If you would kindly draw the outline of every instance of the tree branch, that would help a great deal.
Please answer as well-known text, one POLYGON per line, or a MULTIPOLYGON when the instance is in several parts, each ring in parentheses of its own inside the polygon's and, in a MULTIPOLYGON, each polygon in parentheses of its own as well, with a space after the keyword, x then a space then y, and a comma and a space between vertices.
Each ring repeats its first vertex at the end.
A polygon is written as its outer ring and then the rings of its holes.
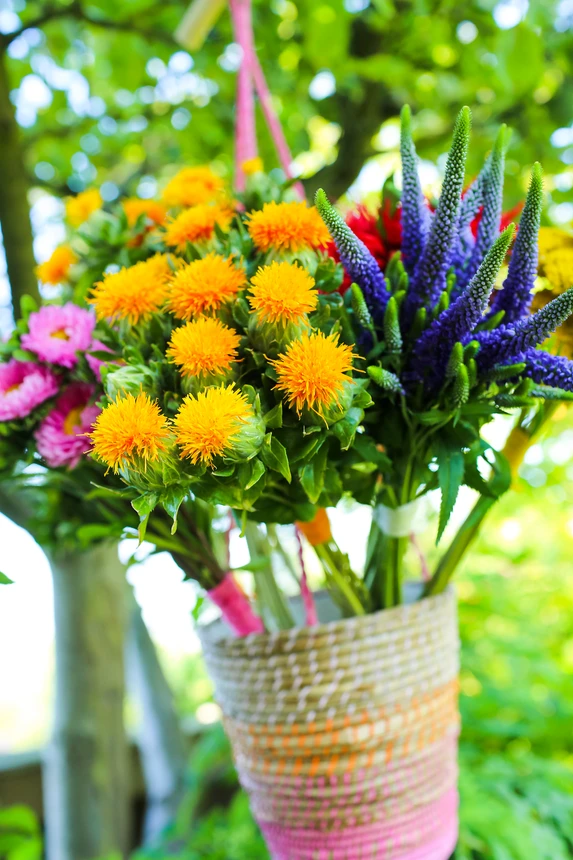
POLYGON ((67 7, 47 6, 42 13, 26 22, 17 30, 8 34, 3 34, 0 38, 0 51, 5 51, 10 44, 27 30, 39 28, 52 21, 63 18, 71 18, 85 23, 95 27, 123 32, 127 32, 138 35, 150 41, 159 41, 174 45, 174 37, 172 33, 160 29, 140 27, 135 18, 130 18, 122 20, 116 20, 95 16, 84 8, 80 0, 76 0, 67 7))

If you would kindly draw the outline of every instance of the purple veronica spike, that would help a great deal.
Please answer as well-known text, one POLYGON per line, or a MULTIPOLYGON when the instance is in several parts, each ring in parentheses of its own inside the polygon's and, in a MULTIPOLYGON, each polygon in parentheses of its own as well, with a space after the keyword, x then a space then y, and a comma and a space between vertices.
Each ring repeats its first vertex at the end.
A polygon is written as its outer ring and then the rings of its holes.
POLYGON ((454 344, 469 335, 482 318, 488 306, 489 298, 494 287, 496 277, 503 262, 514 233, 515 228, 512 224, 497 239, 486 256, 474 277, 462 295, 432 323, 422 336, 415 350, 415 364, 420 371, 429 363, 441 376, 454 344))
POLYGON ((402 224, 402 237, 401 250, 403 263, 408 274, 412 277, 426 242, 429 228, 430 212, 423 195, 418 172, 418 159, 412 138, 411 129, 411 115, 410 108, 406 104, 401 111, 401 137, 400 142, 402 170, 401 220, 402 224))
POLYGON ((384 276, 376 260, 361 240, 357 237, 330 203, 324 191, 320 189, 316 193, 315 202, 316 206, 335 243, 342 262, 352 281, 356 282, 361 289, 368 308, 375 322, 382 323, 384 312, 390 296, 384 276))
POLYGON ((573 391, 573 362, 564 356, 556 356, 542 350, 530 349, 525 354, 526 367, 525 374, 536 382, 568 391, 573 391))
POLYGON ((457 117, 452 144, 448 157, 442 190, 437 210, 432 220, 430 235, 416 268, 405 304, 405 315, 407 320, 411 319, 418 307, 425 305, 432 309, 446 287, 446 275, 452 259, 457 237, 457 231, 471 122, 470 109, 465 106, 457 117))
POLYGON ((462 290, 474 275, 488 250, 499 234, 499 230, 502 213, 504 168, 505 162, 506 138, 507 127, 503 125, 500 129, 488 163, 488 169, 483 180, 483 208, 478 228, 477 237, 471 256, 466 267, 460 275, 459 285, 462 290))
POLYGON ((519 224, 519 230, 509 266, 508 274, 502 289, 496 296, 493 306, 493 312, 505 311, 504 322, 513 322, 518 320, 529 312, 532 299, 532 290, 537 273, 538 241, 538 234, 543 197, 541 166, 537 162, 533 168, 527 199, 519 224))
POLYGON ((573 287, 550 302, 540 310, 514 325, 502 325, 492 331, 481 332, 476 336, 481 345, 478 355, 478 363, 482 366, 488 368, 495 364, 505 362, 509 359, 515 360, 524 353, 540 344, 568 318, 573 311, 573 287))

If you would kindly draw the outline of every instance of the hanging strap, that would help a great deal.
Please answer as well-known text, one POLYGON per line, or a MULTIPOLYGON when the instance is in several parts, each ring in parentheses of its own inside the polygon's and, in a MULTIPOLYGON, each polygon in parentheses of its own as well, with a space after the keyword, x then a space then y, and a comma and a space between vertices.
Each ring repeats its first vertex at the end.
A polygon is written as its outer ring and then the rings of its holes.
MULTIPOLYGON (((241 64, 238 72, 235 121, 235 183, 238 191, 243 191, 245 186, 245 175, 242 166, 244 162, 257 156, 257 148, 254 98, 255 90, 261 103, 265 120, 277 152, 281 166, 287 178, 292 179, 291 163, 292 156, 273 105, 271 96, 266 80, 255 51, 252 18, 251 0, 229 0, 229 4, 235 40, 242 50, 241 64)), ((302 182, 296 182, 293 187, 302 200, 305 196, 302 182)))

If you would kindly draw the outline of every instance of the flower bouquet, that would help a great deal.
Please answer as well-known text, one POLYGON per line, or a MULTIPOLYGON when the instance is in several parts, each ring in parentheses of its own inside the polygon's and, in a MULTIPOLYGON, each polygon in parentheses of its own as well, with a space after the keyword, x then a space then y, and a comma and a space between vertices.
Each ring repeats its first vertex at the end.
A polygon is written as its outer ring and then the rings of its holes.
MULTIPOLYGON (((209 624, 200 632, 241 778, 275 858, 373 857, 446 860, 456 842, 457 639, 454 597, 447 585, 476 525, 464 526, 424 582, 414 582, 403 561, 409 541, 428 526, 426 502, 432 490, 442 493, 436 539, 441 539, 462 484, 475 489, 488 504, 510 486, 509 464, 482 438, 482 427, 497 414, 572 398, 573 363, 538 348, 573 310, 573 292, 564 292, 531 315, 542 192, 540 167, 535 165, 515 242, 512 224, 500 233, 506 131, 503 127, 479 176, 463 191, 471 115, 466 107, 457 119, 440 198, 433 212, 421 192, 408 109, 402 115, 402 191, 398 209, 382 201, 384 254, 372 254, 320 191, 314 208, 296 199, 291 185, 278 186, 254 162, 244 166, 246 189, 233 198, 206 168, 188 168, 170 183, 163 199, 171 211, 140 201, 93 213, 74 239, 75 301, 88 300, 91 330, 71 369, 30 342, 33 310, 8 346, 10 374, 27 362, 56 380, 37 408, 4 415, 11 443, 21 432, 34 456, 47 454, 29 443, 31 423, 46 420, 60 381, 90 384, 88 358, 100 362, 99 414, 86 414, 97 494, 130 500, 140 519, 140 534, 185 560, 188 541, 217 557, 217 575, 195 573, 231 624, 209 624), (273 572, 271 550, 285 553, 277 539, 276 526, 292 526, 309 539, 322 565, 326 590, 311 594, 303 569, 294 598, 284 594, 273 572), (218 516, 228 508, 248 540, 255 585, 255 606, 225 571, 225 560, 215 554, 206 515, 218 516), (356 572, 335 541, 325 510, 346 498, 370 509, 372 522, 364 572, 356 572), (387 235, 390 214, 401 223, 397 234, 387 235)), ((80 326, 65 327, 50 308, 49 341, 79 336, 80 326)), ((19 379, 4 385, 0 407, 24 387, 19 379)))

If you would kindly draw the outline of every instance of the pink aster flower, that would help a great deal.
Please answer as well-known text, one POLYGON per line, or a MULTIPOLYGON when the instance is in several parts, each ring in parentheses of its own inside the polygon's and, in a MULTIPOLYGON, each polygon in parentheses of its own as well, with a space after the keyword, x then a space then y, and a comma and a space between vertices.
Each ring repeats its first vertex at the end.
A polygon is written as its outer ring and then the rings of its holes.
POLYGON ((91 446, 90 440, 86 437, 100 411, 99 407, 89 402, 94 393, 94 387, 85 383, 72 383, 58 399, 54 408, 41 423, 35 434, 38 451, 51 469, 62 466, 75 467, 91 446))
POLYGON ((78 359, 77 352, 88 349, 92 341, 92 334, 95 324, 95 317, 92 312, 81 308, 71 302, 61 306, 52 305, 43 307, 38 311, 31 313, 28 321, 29 331, 21 337, 21 347, 36 353, 42 361, 70 368, 76 364, 78 359))
POLYGON ((58 379, 50 369, 36 365, 32 362, 20 362, 12 359, 8 362, 0 365, 0 422, 25 417, 37 406, 58 392, 58 379))
POLYGON ((89 366, 97 380, 101 382, 101 374, 100 367, 107 362, 104 361, 88 353, 94 351, 100 352, 101 351, 110 352, 110 361, 111 359, 111 349, 97 339, 92 341, 89 347, 89 351, 86 354, 86 359, 89 366))

